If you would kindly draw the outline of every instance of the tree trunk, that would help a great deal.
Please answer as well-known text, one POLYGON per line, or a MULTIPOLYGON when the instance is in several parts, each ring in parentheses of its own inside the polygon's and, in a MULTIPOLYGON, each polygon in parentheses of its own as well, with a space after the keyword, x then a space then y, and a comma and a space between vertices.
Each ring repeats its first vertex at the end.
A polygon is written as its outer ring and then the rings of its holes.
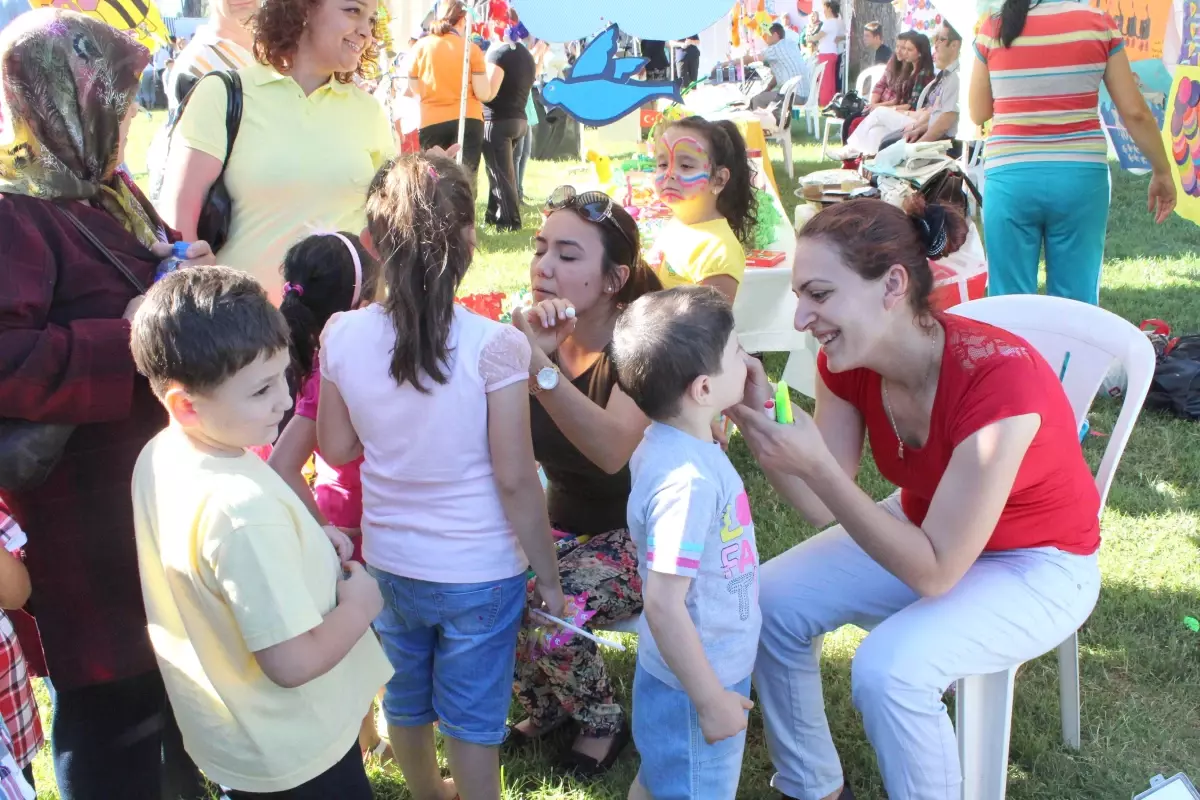
POLYGON ((183 0, 181 10, 184 17, 200 18, 207 16, 207 4, 206 0, 183 0))
POLYGON ((901 31, 901 15, 897 13, 892 3, 875 0, 854 0, 851 29, 848 33, 848 50, 850 61, 850 82, 847 88, 853 88, 856 84, 859 73, 873 64, 873 53, 868 51, 862 40, 863 25, 872 21, 879 22, 882 27, 883 43, 894 49, 896 37, 901 31))

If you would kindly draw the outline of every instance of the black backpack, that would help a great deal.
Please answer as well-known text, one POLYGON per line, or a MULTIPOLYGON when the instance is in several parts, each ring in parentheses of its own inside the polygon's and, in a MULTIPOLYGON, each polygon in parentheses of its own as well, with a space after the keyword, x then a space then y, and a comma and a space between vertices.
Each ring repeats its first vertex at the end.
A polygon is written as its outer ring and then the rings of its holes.
POLYGON ((1185 419, 1200 420, 1200 335, 1170 337, 1170 328, 1159 320, 1146 320, 1141 327, 1153 326, 1154 330, 1147 332, 1156 353, 1156 367, 1145 403, 1146 408, 1167 411, 1185 419))

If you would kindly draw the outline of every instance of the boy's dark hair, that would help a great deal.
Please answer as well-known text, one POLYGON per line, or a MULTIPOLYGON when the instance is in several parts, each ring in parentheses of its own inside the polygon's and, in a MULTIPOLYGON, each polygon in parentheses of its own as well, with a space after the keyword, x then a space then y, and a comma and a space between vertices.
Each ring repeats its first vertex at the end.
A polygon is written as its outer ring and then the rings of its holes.
MULTIPOLYGON (((293 245, 286 253, 282 268, 285 287, 280 309, 290 328, 293 366, 298 382, 302 384, 312 373, 320 335, 329 319, 334 313, 352 310, 355 286, 355 269, 352 254, 343 239, 331 234, 314 234, 293 245)), ((366 250, 356 234, 340 232, 357 253, 361 269, 361 283, 358 294, 360 302, 374 298, 380 265, 366 250)))
POLYGON ((712 288, 699 286, 681 286, 672 289, 645 295, 630 305, 616 322, 612 347, 612 354, 620 387, 649 418, 656 420, 668 419, 679 413, 683 395, 698 376, 720 374, 724 351, 734 330, 732 308, 726 299, 712 288))
POLYGON ((190 392, 204 394, 212 391, 231 376, 265 354, 269 356, 289 347, 290 336, 287 324, 280 312, 271 305, 262 286, 244 272, 222 266, 201 266, 181 269, 162 278, 149 290, 132 323, 131 346, 137 370, 148 378, 155 393, 161 398, 172 383, 178 383, 190 392))
POLYGON ((728 120, 710 121, 694 116, 685 117, 670 124, 669 128, 684 128, 703 136, 708 145, 714 173, 717 168, 724 167, 729 170, 729 179, 717 198, 717 209, 726 219, 739 242, 748 248, 753 241, 754 230, 757 225, 758 200, 752 182, 753 177, 747 155, 746 143, 736 124, 728 120))
POLYGON ((786 30, 781 23, 776 22, 771 25, 769 29, 770 33, 774 35, 781 40, 786 38, 786 30))

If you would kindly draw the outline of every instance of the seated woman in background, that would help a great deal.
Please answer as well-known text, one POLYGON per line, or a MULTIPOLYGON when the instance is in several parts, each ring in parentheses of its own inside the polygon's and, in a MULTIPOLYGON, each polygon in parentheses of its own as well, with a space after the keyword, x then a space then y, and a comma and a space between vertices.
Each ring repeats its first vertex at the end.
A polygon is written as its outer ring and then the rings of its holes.
POLYGON ((878 105, 873 108, 847 139, 847 152, 839 153, 835 157, 847 158, 877 153, 883 138, 890 134, 902 131, 913 121, 913 112, 917 110, 926 87, 934 80, 934 60, 931 42, 925 35, 914 31, 906 31, 898 36, 898 54, 900 47, 904 49, 908 62, 897 83, 895 103, 888 105, 878 105))
MULTIPOLYGON (((514 322, 529 338, 533 354, 530 367, 531 425, 535 455, 546 473, 548 510, 552 528, 570 537, 560 541, 559 572, 571 613, 587 627, 604 627, 641 613, 641 589, 636 548, 626 527, 626 508, 630 487, 629 460, 649 421, 617 385, 609 351, 615 323, 622 308, 646 292, 662 289, 657 277, 641 260, 639 229, 623 208, 598 191, 579 196, 559 190, 538 235, 530 274, 536 306, 524 315, 514 314, 514 322), (574 308, 575 318, 566 317, 566 308, 574 308)), ((528 717, 513 727, 509 741, 526 742, 574 720, 579 732, 566 759, 575 771, 592 775, 608 770, 629 740, 629 728, 595 643, 574 635, 556 647, 530 652, 535 640, 533 628, 523 630, 514 689, 528 717)))

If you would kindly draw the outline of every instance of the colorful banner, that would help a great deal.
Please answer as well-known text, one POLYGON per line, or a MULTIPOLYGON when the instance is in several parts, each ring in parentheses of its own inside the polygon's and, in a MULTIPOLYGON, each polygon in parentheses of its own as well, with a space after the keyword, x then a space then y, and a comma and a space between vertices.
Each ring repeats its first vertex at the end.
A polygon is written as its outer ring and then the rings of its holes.
POLYGON ((35 8, 51 7, 67 9, 96 17, 119 30, 131 32, 138 41, 152 52, 169 42, 169 33, 156 4, 151 0, 30 0, 30 7, 35 8))
POLYGON ((1126 51, 1130 60, 1162 59, 1164 54, 1164 40, 1172 10, 1172 0, 1097 0, 1091 0, 1091 6, 1104 10, 1110 15, 1125 38, 1126 51))
MULTIPOLYGON (((1148 160, 1143 156, 1124 126, 1103 83, 1099 95, 1099 109, 1102 123, 1111 145, 1110 151, 1115 155, 1123 168, 1138 173, 1148 172, 1151 166, 1148 160)), ((1133 63, 1132 68, 1141 91, 1161 130, 1164 119, 1167 95, 1171 86, 1171 75, 1161 61, 1144 60, 1133 63)))
POLYGON ((905 30, 914 30, 931 37, 934 30, 941 25, 943 19, 942 15, 931 0, 908 0, 901 27, 905 30))
POLYGON ((1163 138, 1174 169, 1173 173, 1178 191, 1177 214, 1200 225, 1200 67, 1190 66, 1179 66, 1175 73, 1175 79, 1168 96, 1167 106, 1168 114, 1163 126, 1163 138))
POLYGON ((1182 0, 1182 5, 1179 30, 1180 42, 1179 52, 1176 61, 1179 65, 1200 66, 1200 2, 1196 0, 1182 0))

